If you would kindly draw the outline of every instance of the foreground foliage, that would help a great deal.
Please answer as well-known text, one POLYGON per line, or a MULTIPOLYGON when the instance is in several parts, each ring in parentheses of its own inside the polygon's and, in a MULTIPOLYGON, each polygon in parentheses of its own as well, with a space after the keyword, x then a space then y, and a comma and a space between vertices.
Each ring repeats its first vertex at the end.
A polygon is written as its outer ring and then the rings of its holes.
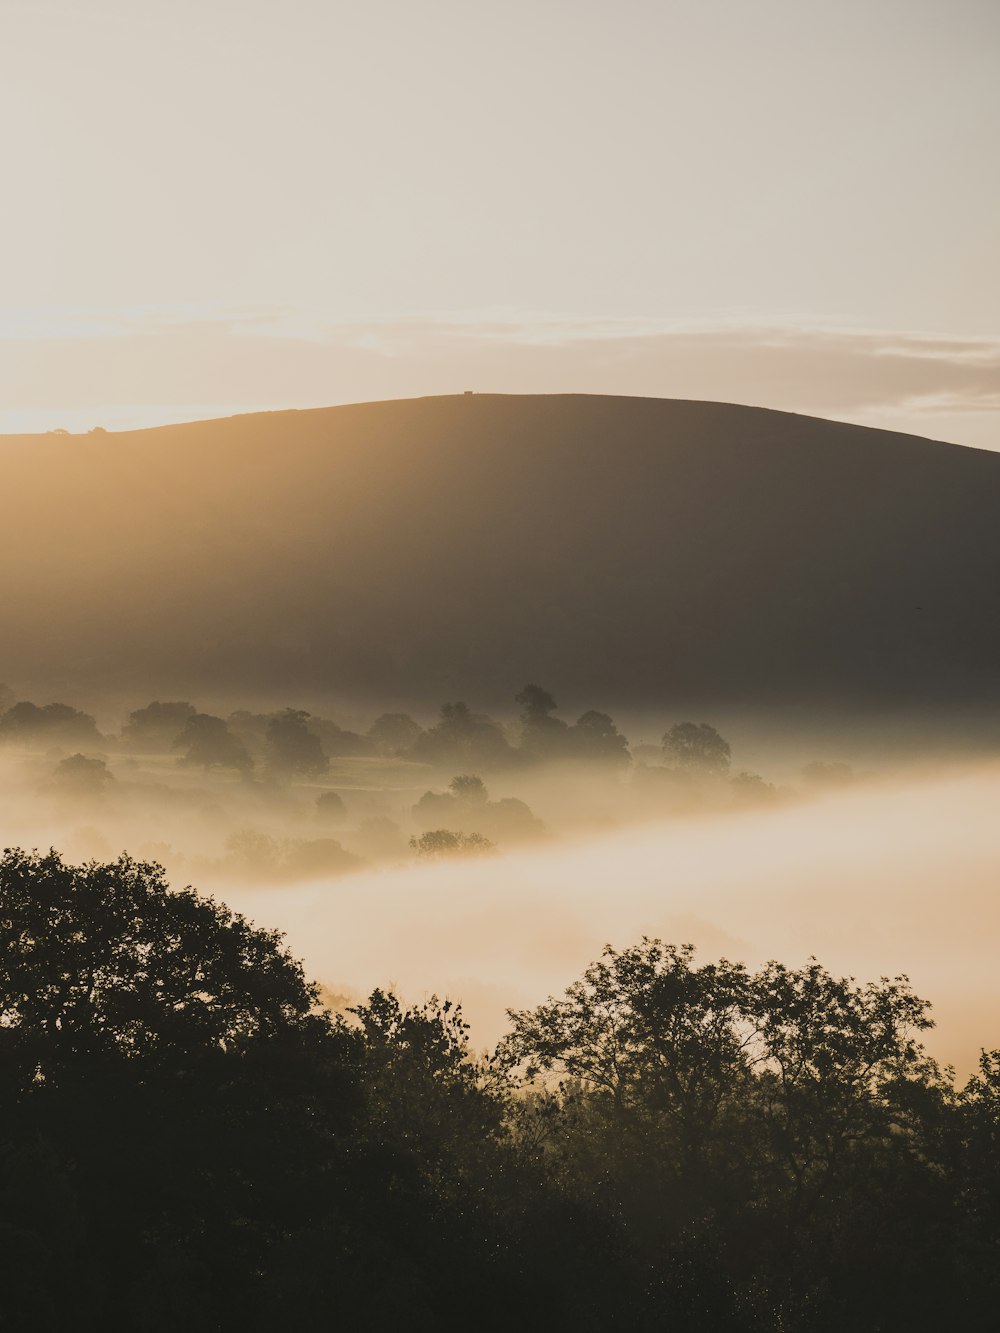
POLYGON ((960 1091, 922 1050, 929 1009, 902 977, 859 985, 811 963, 797 971, 773 962, 756 974, 727 960, 698 965, 691 949, 651 941, 603 955, 562 998, 511 1016, 511 1032, 494 1058, 475 1058, 459 1008, 435 1001, 409 1010, 383 990, 342 1017, 328 1014, 280 939, 190 890, 170 891, 158 867, 124 859, 109 865, 68 866, 57 856, 7 852, 0 866, 0 1329, 207 1330, 333 1327, 428 1330, 533 1328, 821 1331, 994 1327, 1000 1284, 1000 1053, 984 1054, 979 1073, 960 1091))

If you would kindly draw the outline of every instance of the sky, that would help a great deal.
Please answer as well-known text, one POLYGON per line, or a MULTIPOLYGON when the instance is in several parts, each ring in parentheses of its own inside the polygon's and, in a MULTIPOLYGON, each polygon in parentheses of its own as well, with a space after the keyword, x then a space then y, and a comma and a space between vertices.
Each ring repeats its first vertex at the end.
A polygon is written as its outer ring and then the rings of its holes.
POLYGON ((0 114, 4 201, 0 214, 0 431, 117 428, 250 410, 471 390, 627 393, 740 401, 905 430, 1000 449, 1000 7, 995 0, 538 0, 85 0, 0 0, 0 114))

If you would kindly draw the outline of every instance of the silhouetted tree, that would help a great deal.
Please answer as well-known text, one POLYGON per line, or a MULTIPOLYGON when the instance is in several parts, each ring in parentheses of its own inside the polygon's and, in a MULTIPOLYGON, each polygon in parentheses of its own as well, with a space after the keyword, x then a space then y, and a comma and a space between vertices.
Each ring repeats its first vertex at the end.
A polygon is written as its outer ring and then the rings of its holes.
POLYGON ((557 759, 569 756, 572 752, 572 741, 568 724, 553 715, 558 705, 550 693, 538 685, 528 684, 515 697, 515 702, 522 705, 521 719, 522 727, 521 748, 527 753, 542 759, 557 759))
POLYGON ((320 793, 316 798, 315 803, 317 814, 330 823, 341 822, 346 816, 346 809, 343 799, 339 793, 334 791, 326 791, 320 793))
POLYGON ((453 797, 472 806, 484 806, 488 801, 488 791, 482 779, 475 775, 461 775, 454 777, 449 785, 449 790, 453 797))
POLYGON ((305 1022, 313 1004, 314 992, 281 944, 279 933, 256 930, 246 920, 189 889, 169 890, 160 867, 123 858, 108 865, 69 866, 57 855, 14 851, 0 858, 3 933, 18 946, 5 952, 0 978, 0 1045, 19 1070, 26 1090, 39 1081, 56 1084, 75 1067, 84 1073, 89 1060, 184 1061, 305 1022))
POLYGON ((414 818, 421 827, 428 830, 439 830, 443 824, 460 834, 480 833, 491 839, 517 840, 541 833, 542 826, 525 803, 515 798, 504 798, 498 801, 490 800, 488 791, 482 779, 475 775, 460 775, 453 779, 446 793, 427 791, 413 807, 414 818))
POLYGON ((196 713, 194 706, 185 701, 161 702, 155 701, 146 706, 131 712, 121 734, 122 745, 133 751, 167 752, 171 749, 187 723, 196 713))
POLYGON ((73 744, 99 746, 102 740, 93 717, 63 703, 51 703, 40 707, 31 702, 23 701, 14 704, 0 715, 0 739, 31 745, 73 744))
POLYGON ((747 805, 768 804, 774 802, 778 796, 778 789, 772 784, 767 782, 762 776, 744 771, 741 771, 730 779, 730 789, 735 800, 740 804, 747 805))
POLYGON ((662 743, 665 762, 688 774, 710 778, 721 778, 727 776, 731 758, 730 746, 713 727, 706 723, 683 722, 674 725, 663 737, 662 743))
POLYGON ((428 763, 452 767, 464 766, 490 768, 509 764, 514 755, 500 726, 486 715, 472 713, 464 702, 445 703, 441 709, 440 720, 417 739, 412 751, 413 758, 428 763))
POLYGON ((579 757, 611 763, 617 765, 627 765, 631 760, 627 739, 620 733, 609 715, 590 709, 580 717, 572 730, 575 750, 579 757))
POLYGON ((232 733, 223 719, 208 714, 196 714, 189 718, 172 747, 183 751, 180 761, 184 765, 198 766, 208 769, 215 767, 228 768, 247 774, 253 767, 253 761, 242 741, 232 733))
POLYGON ((821 968, 696 961, 693 949, 652 940, 605 954, 560 998, 515 1014, 498 1058, 476 1057, 461 1010, 446 999, 410 1008, 382 989, 337 1018, 317 1008, 318 993, 276 936, 189 890, 170 891, 159 868, 130 860, 70 867, 56 854, 7 852, 0 861, 0 1325, 13 1329, 264 1331, 326 1326, 332 1309, 353 1328, 431 1333, 507 1333, 511 1327, 694 1333, 935 1333, 944 1328, 992 1330, 1000 1291, 1000 1051, 983 1052, 978 1073, 959 1092, 922 1049, 928 1007, 901 977, 860 984, 821 968))
POLYGON ((281 776, 322 777, 329 771, 329 761, 324 753, 320 738, 310 732, 307 725, 310 715, 305 711, 288 708, 268 722, 266 733, 267 743, 267 763, 269 770, 281 776))
POLYGON ((334 757, 351 757, 369 755, 376 752, 376 746, 368 737, 344 728, 332 720, 308 715, 308 730, 318 738, 325 756, 334 757))
POLYGON ((105 760, 77 753, 60 761, 53 773, 50 783, 51 789, 59 794, 72 797, 93 798, 101 796, 114 779, 105 760))
POLYGON ((399 713, 386 713, 379 716, 368 730, 367 735, 381 754, 402 756, 412 750, 418 740, 423 734, 423 729, 409 714, 399 713))
POLYGON ((239 829, 228 836, 226 844, 226 857, 221 867, 226 873, 244 876, 249 879, 278 882, 293 881, 320 876, 342 874, 359 867, 361 859, 349 852, 337 840, 330 838, 308 839, 288 839, 276 838, 255 829, 239 829))
POLYGON ((410 837, 410 845, 419 856, 427 858, 457 855, 480 855, 492 852, 495 848, 495 844, 478 832, 466 833, 444 829, 428 830, 418 837, 410 837))

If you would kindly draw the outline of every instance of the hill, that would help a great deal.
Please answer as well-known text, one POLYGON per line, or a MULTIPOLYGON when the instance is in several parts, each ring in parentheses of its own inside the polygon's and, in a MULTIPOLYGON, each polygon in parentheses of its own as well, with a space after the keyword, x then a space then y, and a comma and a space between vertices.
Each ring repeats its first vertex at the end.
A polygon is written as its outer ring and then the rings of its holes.
POLYGON ((25 692, 123 691, 136 698, 230 690, 297 700, 329 695, 430 702, 457 697, 492 705, 530 679, 597 706, 674 702, 717 704, 949 705, 994 695, 1000 639, 1000 455, 781 412, 715 403, 587 396, 461 396, 252 415, 120 434, 0 438, 3 491, 0 675, 25 692))

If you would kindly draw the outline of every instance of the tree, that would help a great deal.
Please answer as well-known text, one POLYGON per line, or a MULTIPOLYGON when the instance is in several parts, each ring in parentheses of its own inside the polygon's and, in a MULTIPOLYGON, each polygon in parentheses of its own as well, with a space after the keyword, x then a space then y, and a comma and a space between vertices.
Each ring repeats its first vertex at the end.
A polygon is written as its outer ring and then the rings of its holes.
POLYGON ((775 802, 779 795, 778 789, 759 775, 745 771, 741 771, 730 779, 730 790, 737 803, 745 805, 769 804, 775 802))
POLYGON ((466 804, 477 807, 484 806, 488 803, 488 791, 482 779, 475 775, 459 775, 452 779, 449 789, 453 797, 466 804))
POLYGON ((346 817, 346 808, 342 797, 337 791, 323 791, 316 797, 315 804, 317 814, 325 821, 332 823, 341 823, 346 817))
POLYGON ((439 721, 419 737, 413 748, 412 757, 431 764, 477 768, 486 768, 504 765, 510 762, 513 753, 500 726, 486 715, 473 713, 463 701, 442 704, 439 721))
POLYGON ((246 1327, 254 1314, 243 1293, 256 1285, 276 1228, 291 1228, 304 1203, 300 1181, 303 1158, 320 1167, 324 1138, 342 1126, 354 1079, 345 1063, 351 1041, 315 1010, 316 992, 275 932, 258 930, 238 915, 189 889, 171 891, 159 867, 124 858, 106 865, 67 866, 58 855, 8 851, 0 860, 0 1191, 5 1275, 4 1319, 21 1305, 33 1313, 25 1328, 74 1327, 93 1333, 102 1328, 224 1328, 235 1310, 246 1327), (27 1246, 34 1261, 13 1272, 5 1262, 27 1246), (211 1253, 213 1273, 197 1259, 211 1253))
POLYGON ((13 740, 21 743, 42 745, 69 744, 96 746, 101 744, 102 740, 93 717, 62 703, 51 703, 40 707, 31 702, 23 701, 14 704, 0 715, 0 740, 13 740))
POLYGON ((307 725, 310 715, 307 711, 288 708, 268 721, 266 732, 268 769, 282 777, 323 777, 329 770, 329 761, 325 755, 320 738, 310 732, 307 725))
POLYGON ((404 713, 384 713, 377 718, 366 734, 381 754, 400 756, 407 754, 414 746, 423 734, 423 729, 412 717, 404 713))
POLYGON ((190 717, 171 748, 184 751, 180 762, 185 765, 202 767, 206 769, 217 767, 233 769, 247 774, 253 767, 253 761, 243 742, 231 733, 228 725, 222 718, 200 713, 190 717))
POLYGON ((437 858, 458 855, 482 855, 491 853, 496 846, 482 834, 474 832, 468 834, 444 829, 426 831, 419 837, 410 837, 410 846, 423 858, 437 858))
POLYGON ((569 727, 563 720, 553 716, 557 705, 555 698, 546 690, 536 684, 527 684, 515 697, 515 702, 522 705, 521 719, 522 725, 522 749, 540 759, 557 759, 569 756, 573 748, 569 727))
POLYGON ((503 798, 498 801, 491 800, 483 780, 475 775, 460 775, 453 778, 446 793, 428 791, 413 805, 413 817, 422 829, 441 833, 443 825, 457 834, 481 834, 489 840, 510 841, 538 835, 544 828, 524 802, 516 798, 503 798))
POLYGON ((522 705, 522 720, 526 723, 534 723, 549 719, 558 706, 554 696, 543 688, 535 684, 526 684, 516 696, 514 701, 522 705))
POLYGON ((683 722, 674 725, 663 737, 662 744, 665 761, 687 774, 712 779, 724 778, 728 773, 731 757, 730 746, 713 727, 706 723, 683 722))
POLYGON ((620 733, 609 715, 595 710, 589 710, 580 717, 572 730, 576 749, 580 757, 625 766, 631 761, 627 739, 620 733))
POLYGON ((100 797, 114 779, 105 760, 77 753, 60 761, 53 774, 50 785, 52 790, 62 795, 73 797, 93 798, 100 797))
POLYGON ((92 1061, 186 1062, 201 1053, 224 1051, 305 1023, 313 1007, 316 992, 281 943, 280 933, 257 930, 244 918, 189 889, 169 890, 161 867, 124 857, 107 865, 68 866, 55 851, 44 855, 8 850, 0 860, 2 965, 0 969, 0 1048, 20 1069, 24 1087, 55 1083, 74 1069, 84 1075, 92 1061))
POLYGON ((751 1070, 742 1018, 750 1006, 751 980, 744 966, 723 961, 695 967, 693 948, 646 939, 621 953, 607 946, 601 959, 586 970, 581 980, 568 987, 564 1000, 552 999, 533 1011, 507 1011, 513 1027, 502 1048, 507 1061, 525 1062, 529 1081, 540 1072, 554 1069, 592 1090, 615 1131, 647 1133, 651 1126, 668 1135, 682 1170, 688 1170, 707 1150, 711 1126, 721 1118, 728 1099, 739 1094, 751 1070))
POLYGON ((194 706, 187 701, 155 701, 146 706, 131 712, 121 734, 122 743, 126 748, 137 751, 166 752, 172 749, 175 742, 187 723, 196 713, 194 706))

